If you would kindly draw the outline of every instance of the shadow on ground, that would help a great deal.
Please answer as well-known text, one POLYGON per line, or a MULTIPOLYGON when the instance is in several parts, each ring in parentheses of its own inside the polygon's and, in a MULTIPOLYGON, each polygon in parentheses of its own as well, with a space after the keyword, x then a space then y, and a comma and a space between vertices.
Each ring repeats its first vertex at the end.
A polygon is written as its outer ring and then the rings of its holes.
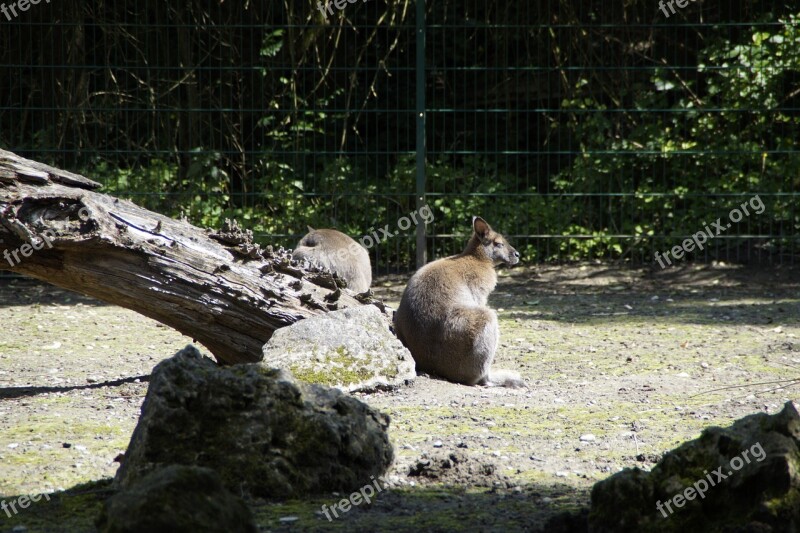
MULTIPOLYGON (((588 493, 569 487, 537 485, 525 485, 513 493, 488 490, 480 491, 454 487, 434 486, 406 488, 400 490, 386 489, 369 505, 363 504, 328 520, 322 510, 323 504, 329 507, 339 502, 344 495, 318 496, 307 500, 278 502, 248 501, 261 531, 282 532, 300 531, 317 532, 337 531, 358 532, 464 532, 553 531, 546 523, 557 515, 577 513, 588 503, 588 493)), ((28 502, 24 510, 15 503, 16 514, 11 511, 10 502, 18 502, 21 495, 3 496, 8 511, 0 516, 0 533, 23 531, 30 533, 60 532, 83 533, 96 532, 95 522, 105 500, 113 494, 110 478, 78 485, 65 491, 48 495, 49 501, 43 498, 36 502, 28 502)), ((569 531, 580 531, 573 522, 569 531)))

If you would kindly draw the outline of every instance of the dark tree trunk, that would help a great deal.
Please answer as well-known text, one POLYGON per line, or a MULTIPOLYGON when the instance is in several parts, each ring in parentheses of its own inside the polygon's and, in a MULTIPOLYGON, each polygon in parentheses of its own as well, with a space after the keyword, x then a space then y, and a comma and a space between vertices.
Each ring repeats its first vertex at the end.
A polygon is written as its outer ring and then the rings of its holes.
POLYGON ((101 185, 84 177, 16 156, 0 149, 0 268, 17 272, 133 310, 172 327, 204 344, 221 363, 253 362, 261 359, 261 348, 276 329, 329 310, 353 306, 376 301, 341 290, 343 282, 329 273, 296 265, 285 250, 262 249, 252 242, 252 234, 229 222, 219 231, 204 230, 147 210, 132 203, 96 192, 101 185))

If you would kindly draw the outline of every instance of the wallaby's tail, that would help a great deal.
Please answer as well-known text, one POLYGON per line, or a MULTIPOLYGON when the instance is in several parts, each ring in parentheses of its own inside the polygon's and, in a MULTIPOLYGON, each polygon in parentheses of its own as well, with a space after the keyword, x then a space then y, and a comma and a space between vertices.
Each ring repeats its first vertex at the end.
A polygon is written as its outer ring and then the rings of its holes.
POLYGON ((509 370, 495 369, 490 371, 488 377, 480 384, 488 386, 500 386, 512 388, 527 388, 527 385, 518 373, 509 370))

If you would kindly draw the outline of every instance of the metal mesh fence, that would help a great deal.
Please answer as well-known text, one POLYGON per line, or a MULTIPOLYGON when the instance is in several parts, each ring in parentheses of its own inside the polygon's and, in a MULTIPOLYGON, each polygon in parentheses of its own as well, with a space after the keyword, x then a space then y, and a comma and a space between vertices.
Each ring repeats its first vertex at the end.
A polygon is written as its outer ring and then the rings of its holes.
POLYGON ((682 9, 645 2, 591 4, 587 2, 377 2, 198 3, 124 2, 119 4, 41 3, 13 16, 0 15, 0 145, 21 155, 80 172, 104 183, 107 191, 172 216, 186 215, 197 224, 216 225, 226 217, 238 218, 262 243, 292 247, 309 226, 338 228, 356 237, 372 235, 371 257, 378 273, 411 270, 419 256, 411 214, 424 203, 433 217, 423 242, 429 259, 460 251, 468 235, 470 215, 481 214, 519 248, 526 261, 618 260, 652 264, 655 254, 672 250, 673 264, 683 259, 795 264, 799 247, 800 135, 800 10, 764 2, 731 2, 721 6, 693 3, 682 9), (702 231, 713 236, 681 256, 686 239, 702 231), (731 209, 748 210, 736 221, 731 209))

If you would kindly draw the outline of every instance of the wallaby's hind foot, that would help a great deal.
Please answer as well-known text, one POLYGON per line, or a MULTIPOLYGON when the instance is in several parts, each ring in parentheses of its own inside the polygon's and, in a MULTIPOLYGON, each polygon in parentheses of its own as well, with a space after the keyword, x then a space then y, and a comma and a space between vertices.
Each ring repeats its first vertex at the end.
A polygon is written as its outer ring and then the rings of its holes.
POLYGON ((477 384, 492 387, 496 387, 500 386, 510 388, 528 388, 526 383, 519 374, 513 371, 500 369, 493 370, 480 382, 477 384))

